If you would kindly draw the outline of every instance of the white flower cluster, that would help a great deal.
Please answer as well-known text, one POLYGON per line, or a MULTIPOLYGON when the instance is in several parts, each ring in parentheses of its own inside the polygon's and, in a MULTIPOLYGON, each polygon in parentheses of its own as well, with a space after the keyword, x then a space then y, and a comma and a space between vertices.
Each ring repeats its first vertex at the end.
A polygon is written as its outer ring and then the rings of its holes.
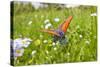
POLYGON ((13 54, 14 57, 22 56, 24 52, 24 48, 27 48, 31 42, 32 40, 29 38, 18 38, 14 40, 11 40, 11 48, 13 52, 10 53, 13 54))

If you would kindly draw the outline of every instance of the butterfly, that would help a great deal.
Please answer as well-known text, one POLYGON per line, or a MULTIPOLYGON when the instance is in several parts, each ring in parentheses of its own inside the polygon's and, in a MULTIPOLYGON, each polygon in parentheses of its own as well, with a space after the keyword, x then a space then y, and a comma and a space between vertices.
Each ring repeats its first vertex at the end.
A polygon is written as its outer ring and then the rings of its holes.
POLYGON ((68 28, 71 21, 73 17, 71 16, 70 16, 61 24, 60 25, 57 29, 53 30, 48 30, 44 29, 46 30, 42 30, 40 31, 45 32, 53 35, 53 41, 55 42, 60 41, 60 43, 64 43, 66 41, 65 34, 68 28))

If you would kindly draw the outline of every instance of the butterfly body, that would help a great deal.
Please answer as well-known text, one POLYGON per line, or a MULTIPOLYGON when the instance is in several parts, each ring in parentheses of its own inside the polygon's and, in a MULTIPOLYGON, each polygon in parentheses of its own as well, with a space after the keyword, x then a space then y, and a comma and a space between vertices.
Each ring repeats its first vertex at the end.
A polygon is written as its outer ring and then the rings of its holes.
POLYGON ((67 43, 67 38, 65 38, 65 34, 67 30, 67 28, 68 28, 70 23, 72 19, 72 16, 69 16, 68 19, 65 20, 58 28, 59 29, 53 30, 42 30, 42 32, 46 32, 53 35, 53 41, 55 42, 59 41, 62 45, 63 42, 64 44, 67 43))
POLYGON ((58 29, 59 30, 55 30, 55 32, 59 34, 61 36, 54 35, 53 38, 53 42, 57 43, 55 42, 59 41, 61 45, 62 44, 66 44, 67 42, 67 38, 65 38, 65 36, 64 32, 58 29))
POLYGON ((55 30, 55 32, 59 34, 59 37, 63 37, 64 36, 64 32, 58 29, 59 30, 55 30))

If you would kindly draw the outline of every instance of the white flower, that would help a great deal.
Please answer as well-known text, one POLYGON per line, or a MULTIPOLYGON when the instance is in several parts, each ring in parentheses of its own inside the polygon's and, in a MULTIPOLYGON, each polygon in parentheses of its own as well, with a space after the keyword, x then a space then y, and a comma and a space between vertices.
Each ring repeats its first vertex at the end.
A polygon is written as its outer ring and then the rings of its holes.
POLYGON ((28 47, 28 46, 32 40, 29 38, 19 38, 15 39, 12 45, 14 50, 16 48, 28 47))
POLYGON ((46 49, 46 53, 48 54, 49 53, 46 49))
POLYGON ((32 40, 28 38, 24 38, 22 41, 22 43, 24 47, 28 47, 28 46, 32 40))
POLYGON ((28 25, 31 25, 32 23, 32 21, 30 21, 29 20, 28 25))
POLYGON ((22 48, 17 48, 15 49, 13 55, 14 53, 14 57, 18 57, 23 55, 24 51, 24 49, 22 48))
POLYGON ((82 38, 83 37, 80 33, 79 37, 82 38))
POLYGON ((69 56, 70 54, 68 51, 67 55, 69 56))
POLYGON ((60 44, 58 40, 56 43, 56 45, 60 44))
POLYGON ((21 48, 23 47, 22 42, 22 38, 18 38, 12 41, 14 42, 11 44, 13 47, 14 48, 12 49, 21 48))
POLYGON ((54 42, 51 44, 54 46, 57 44, 54 42))
POLYGON ((93 13, 89 16, 97 16, 97 13, 93 13))
POLYGON ((49 23, 45 25, 45 29, 47 29, 53 25, 50 23, 49 23))
POLYGON ((68 30, 67 28, 67 32, 70 32, 69 28, 68 30))
POLYGON ((48 29, 48 26, 45 26, 45 29, 48 29))
POLYGON ((59 18, 55 18, 54 20, 55 22, 59 22, 61 20, 59 18))
POLYGON ((22 56, 24 52, 24 48, 22 47, 28 47, 28 46, 32 40, 29 38, 18 38, 14 40, 11 40, 11 51, 12 49, 11 54, 15 56, 14 57, 22 56))
POLYGON ((55 52, 57 49, 55 46, 54 48, 55 52))
POLYGON ((90 41, 86 40, 88 41, 85 41, 86 44, 90 44, 90 41))
POLYGON ((45 40, 44 39, 43 43, 47 43, 49 41, 45 40))
POLYGON ((34 50, 32 52, 32 56, 38 51, 34 50))
POLYGON ((48 20, 47 18, 44 22, 45 24, 50 22, 49 18, 48 20))
POLYGON ((40 38, 43 38, 43 35, 40 35, 40 38))

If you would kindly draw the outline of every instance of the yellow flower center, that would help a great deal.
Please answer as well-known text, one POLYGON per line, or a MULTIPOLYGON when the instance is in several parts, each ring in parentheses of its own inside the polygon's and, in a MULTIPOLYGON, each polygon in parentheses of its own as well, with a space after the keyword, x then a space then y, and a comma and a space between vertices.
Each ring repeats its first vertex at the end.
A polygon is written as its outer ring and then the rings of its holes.
POLYGON ((22 41, 22 44, 26 44, 26 41, 22 41))
POLYGON ((20 50, 16 50, 16 53, 20 53, 20 50))

